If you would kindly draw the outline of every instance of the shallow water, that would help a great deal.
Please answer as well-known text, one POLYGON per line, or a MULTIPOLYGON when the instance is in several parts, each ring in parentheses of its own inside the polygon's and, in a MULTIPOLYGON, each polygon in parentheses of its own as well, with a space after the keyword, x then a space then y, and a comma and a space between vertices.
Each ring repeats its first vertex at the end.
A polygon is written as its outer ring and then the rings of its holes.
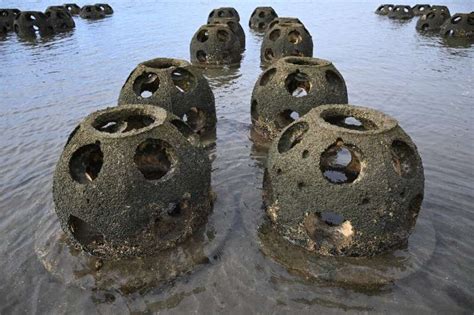
MULTIPOLYGON (((470 313, 474 308, 474 239, 471 234, 474 223, 473 179, 474 174, 473 105, 474 47, 469 45, 450 45, 437 36, 424 36, 415 32, 416 21, 398 22, 372 14, 379 2, 326 1, 322 3, 273 1, 272 5, 280 16, 298 16, 313 35, 315 57, 332 60, 346 80, 350 103, 372 107, 394 116, 417 144, 425 169, 425 196, 418 223, 408 248, 373 261, 353 262, 308 258, 297 251, 288 251, 295 257, 282 257, 278 243, 265 229, 261 197, 264 153, 250 142, 250 93, 259 74, 259 48, 262 38, 248 30, 247 23, 255 4, 241 1, 199 1, 192 5, 182 2, 110 1, 116 13, 111 17, 93 23, 75 17, 76 29, 72 32, 32 43, 21 41, 14 34, 0 41, 0 115, 2 129, 0 143, 0 313, 121 313, 155 311, 172 313, 193 312, 230 312, 235 313, 376 311, 381 312, 443 312, 470 313), (93 110, 115 105, 123 81, 138 62, 161 56, 189 59, 189 40, 212 8, 226 5, 236 6, 247 36, 247 48, 240 68, 206 72, 216 97, 218 119, 217 144, 211 153, 213 160, 213 188, 217 196, 214 211, 206 227, 166 263, 154 262, 157 269, 164 267, 177 273, 175 279, 165 276, 138 289, 131 284, 121 285, 120 280, 134 279, 133 271, 124 268, 114 274, 105 262, 102 275, 77 272, 82 258, 71 252, 61 240, 51 196, 52 173, 67 136, 79 121, 93 110), (372 271, 387 273, 388 281, 376 273, 372 280, 367 278, 372 271), (383 285, 360 286, 357 280, 383 285), (284 267, 287 261, 294 264, 292 271, 284 267)), ((473 11, 473 3, 467 1, 445 1, 452 13, 473 11)), ((43 10, 54 1, 21 1, 21 9, 43 10)), ((17 6, 16 1, 2 0, 0 7, 17 6)), ((141 271, 153 276, 146 264, 141 271)))

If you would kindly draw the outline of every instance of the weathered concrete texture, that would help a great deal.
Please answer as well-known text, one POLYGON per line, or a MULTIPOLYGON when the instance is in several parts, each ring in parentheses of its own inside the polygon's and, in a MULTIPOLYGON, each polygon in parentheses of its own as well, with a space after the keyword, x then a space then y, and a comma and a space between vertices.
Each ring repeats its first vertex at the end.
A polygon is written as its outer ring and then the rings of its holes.
POLYGON ((447 6, 437 5, 432 5, 431 8, 432 11, 439 11, 447 13, 451 16, 449 8, 447 6))
POLYGON ((290 17, 278 17, 274 19, 269 24, 266 31, 267 32, 275 27, 281 23, 288 24, 299 24, 304 27, 304 25, 298 18, 290 17))
POLYGON ((439 32, 441 26, 446 20, 450 18, 449 12, 438 10, 434 10, 428 9, 418 20, 415 28, 419 31, 432 32, 434 31, 439 32))
POLYGON ((249 23, 249 27, 254 30, 258 32, 263 32, 267 29, 269 25, 274 19, 278 17, 277 13, 275 11, 272 7, 257 7, 253 12, 250 18, 249 23))
POLYGON ((202 135, 211 133, 215 131, 216 121, 216 116, 215 101, 213 93, 207 81, 198 69, 185 60, 165 58, 157 58, 140 63, 131 73, 124 84, 121 90, 118 102, 119 105, 128 104, 146 104, 158 106, 164 108, 184 120, 197 133, 202 135))
POLYGON ((81 10, 81 7, 74 3, 67 3, 62 6, 65 7, 71 15, 79 15, 81 10))
POLYGON ((71 14, 69 13, 67 9, 62 6, 51 6, 46 9, 45 14, 49 22, 53 28, 55 32, 62 32, 71 30, 75 27, 75 23, 73 19, 71 14))
POLYGON ((261 63, 264 65, 268 65, 283 57, 289 56, 312 57, 313 55, 313 40, 308 30, 302 24, 296 23, 279 22, 279 23, 272 25, 265 34, 261 48, 261 63))
POLYGON ((210 24, 224 24, 228 26, 239 40, 240 46, 242 51, 245 50, 246 42, 245 32, 239 22, 235 21, 235 19, 231 18, 212 18, 210 22, 207 23, 210 24))
POLYGON ((204 67, 217 67, 238 65, 242 58, 241 53, 243 49, 239 40, 232 30, 225 24, 210 24, 201 26, 191 39, 190 49, 191 61, 195 66, 204 67))
POLYGON ((113 9, 109 4, 103 3, 98 3, 94 5, 97 7, 98 11, 99 10, 105 14, 106 15, 110 15, 114 13, 113 9))
POLYGON ((453 37, 474 37, 474 12, 464 14, 460 13, 455 14, 442 25, 440 29, 440 33, 442 36, 453 37))
POLYGON ((173 247, 193 233, 197 227, 204 223, 211 208, 211 162, 202 147, 194 145, 193 133, 179 118, 158 107, 143 105, 125 105, 95 112, 80 123, 69 137, 55 170, 53 186, 53 195, 57 213, 63 230, 75 244, 92 254, 105 257, 150 255, 164 249, 173 247))
POLYGON ((209 15, 208 18, 208 24, 214 18, 231 18, 238 22, 240 22, 240 17, 238 12, 235 8, 231 7, 220 7, 222 8, 217 8, 212 10, 209 15))
POLYGON ((34 38, 38 35, 42 37, 52 35, 54 34, 54 30, 51 24, 49 23, 45 14, 41 12, 33 11, 21 11, 16 17, 14 21, 14 29, 16 34, 21 37, 34 38))
POLYGON ((375 13, 379 15, 387 15, 393 10, 394 6, 393 4, 382 4, 376 9, 375 13))
POLYGON ((410 19, 414 17, 414 13, 411 7, 407 5, 396 5, 390 13, 389 11, 388 17, 392 19, 396 19, 403 20, 410 19))
POLYGON ((97 6, 93 5, 86 5, 82 7, 80 13, 80 17, 86 19, 100 19, 105 17, 105 12, 99 9, 97 6))
POLYGON ((306 57, 287 57, 279 60, 267 70, 261 74, 254 87, 251 102, 251 116, 254 130, 267 139, 272 139, 285 127, 292 122, 295 118, 305 114, 313 108, 322 104, 347 103, 348 99, 346 86, 343 77, 330 61, 306 57))
POLYGON ((314 109, 287 127, 273 142, 269 152, 264 179, 264 198, 267 214, 281 235, 295 244, 323 255, 371 256, 404 246, 416 222, 423 198, 424 182, 423 166, 415 145, 394 119, 380 112, 367 108, 348 105, 324 105, 314 109))
POLYGON ((415 16, 420 16, 426 14, 426 12, 432 7, 428 4, 417 4, 413 6, 412 9, 415 16))
POLYGON ((13 25, 15 18, 20 12, 20 10, 16 9, 0 9, 0 33, 4 32, 5 35, 8 32, 13 31, 13 25))

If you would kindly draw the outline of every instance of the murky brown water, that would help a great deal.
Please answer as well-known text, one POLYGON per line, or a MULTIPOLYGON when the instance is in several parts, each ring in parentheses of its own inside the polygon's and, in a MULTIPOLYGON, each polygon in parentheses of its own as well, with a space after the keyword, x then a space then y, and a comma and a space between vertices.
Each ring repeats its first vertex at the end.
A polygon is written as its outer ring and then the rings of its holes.
MULTIPOLYGON (((271 3, 280 16, 298 16, 314 36, 315 56, 333 61, 346 80, 350 103, 372 107, 394 116, 417 144, 425 167, 425 197, 417 226, 407 249, 370 260, 321 259, 287 246, 266 227, 260 198, 265 153, 250 142, 250 93, 259 74, 259 49, 262 38, 247 29, 248 18, 256 5, 250 2, 195 2, 113 1, 114 16, 93 23, 77 18, 74 32, 33 43, 21 41, 13 34, 0 42, 0 113, 2 130, 0 139, 0 313, 128 313, 132 312, 199 313, 304 313, 345 311, 471 313, 474 308, 474 239, 471 234, 474 223, 473 177, 474 173, 473 104, 474 48, 468 44, 449 43, 436 36, 422 36, 415 31, 416 18, 408 22, 397 22, 372 14, 379 2, 328 1, 324 3, 275 1, 271 3), (205 72, 215 93, 218 117, 217 144, 210 154, 213 159, 213 186, 217 199, 207 226, 179 249, 157 258, 104 264, 99 271, 95 271, 95 261, 68 247, 62 238, 53 208, 51 190, 53 169, 68 135, 82 118, 92 111, 116 104, 120 88, 130 71, 141 61, 161 56, 189 59, 189 40, 212 8, 231 4, 239 10, 247 37, 247 48, 240 68, 205 72)), ((473 11, 474 7, 471 1, 445 1, 452 13, 473 11)), ((22 1, 20 9, 43 10, 54 1, 22 1)), ((18 1, 2 0, 0 7, 15 7, 18 1)))

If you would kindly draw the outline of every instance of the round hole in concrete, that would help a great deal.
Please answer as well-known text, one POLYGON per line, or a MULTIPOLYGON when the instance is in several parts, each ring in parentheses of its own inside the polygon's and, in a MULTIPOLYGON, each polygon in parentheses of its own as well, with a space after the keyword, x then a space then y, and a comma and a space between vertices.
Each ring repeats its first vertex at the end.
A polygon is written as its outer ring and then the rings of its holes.
POLYGON ((377 125, 369 119, 360 117, 356 115, 347 115, 335 113, 324 114, 323 112, 322 118, 327 122, 333 125, 343 128, 353 130, 363 131, 374 130, 378 129, 377 125))
POLYGON ((226 42, 230 40, 230 36, 228 32, 224 30, 218 30, 217 33, 217 37, 218 41, 222 42, 226 42))
POLYGON ((462 19, 462 17, 460 16, 455 16, 451 19, 451 23, 454 24, 456 24, 460 22, 462 19))
POLYGON ((147 180, 158 180, 170 172, 175 164, 175 157, 174 151, 170 144, 162 140, 156 139, 147 139, 137 146, 134 157, 134 161, 138 169, 147 180))
POLYGON ((282 129, 293 122, 297 119, 299 118, 299 113, 290 109, 288 109, 281 112, 276 116, 275 123, 276 124, 278 128, 282 129))
POLYGON ((292 96, 297 97, 302 97, 308 95, 311 89, 310 79, 308 75, 298 71, 289 74, 285 80, 285 85, 287 90, 292 96))
POLYGON ((207 41, 209 37, 209 33, 208 30, 204 29, 199 32, 198 32, 197 36, 197 40, 200 42, 205 42, 207 41))
POLYGON ((261 18, 265 17, 265 13, 266 12, 262 11, 259 13, 259 17, 261 18))
POLYGON ((359 175, 361 170, 360 155, 359 151, 354 145, 347 145, 339 138, 336 143, 328 147, 321 156, 320 163, 320 169, 326 179, 330 182, 336 184, 353 183, 359 175))
POLYGON ((268 61, 272 60, 274 58, 274 54, 272 49, 271 48, 267 48, 265 51, 264 56, 264 58, 268 61))
POLYGON ((204 131, 207 126, 207 115, 205 111, 196 107, 191 107, 189 111, 184 115, 183 116, 183 120, 195 133, 200 134, 204 131))
POLYGON ((288 35, 288 41, 293 44, 297 44, 301 42, 302 41, 302 37, 300 33, 297 31, 291 31, 288 35))
POLYGON ((184 122, 183 121, 178 119, 175 119, 171 121, 171 124, 175 126, 180 133, 190 142, 194 144, 196 141, 196 139, 194 131, 184 122))
POLYGON ((91 182, 97 178, 100 172, 101 168, 103 164, 103 154, 100 147, 100 142, 97 141, 96 143, 87 145, 81 147, 73 153, 69 162, 69 171, 71 176, 73 180, 79 183, 84 184, 91 182))
POLYGON ((203 50, 199 50, 198 52, 197 50, 196 56, 197 60, 201 63, 206 63, 207 61, 207 55, 203 50))
POLYGON ((274 30, 270 33, 269 38, 270 40, 275 41, 280 37, 281 33, 280 29, 276 29, 274 30))
POLYGON ((143 98, 148 98, 152 96, 158 89, 160 84, 160 81, 157 74, 149 72, 144 72, 136 78, 133 84, 133 89, 136 95, 143 98))
POLYGON ((404 177, 412 177, 416 168, 416 162, 415 153, 413 149, 409 145, 404 142, 400 140, 394 140, 391 145, 392 163, 395 171, 399 176, 404 177))
POLYGON ((265 23, 264 22, 260 22, 258 25, 258 29, 262 29, 261 30, 265 28, 265 23))
POLYGON ((273 78, 277 71, 276 68, 271 68, 264 72, 259 82, 260 86, 264 86, 273 78))
POLYGON ((94 250, 95 248, 104 244, 104 235, 95 228, 90 224, 79 218, 73 215, 69 215, 67 225, 69 230, 73 236, 75 240, 76 240, 84 247, 89 250, 94 250))
POLYGON ((176 69, 172 71, 171 76, 173 82, 175 86, 180 92, 185 93, 189 92, 189 91, 193 90, 196 84, 196 80, 193 74, 187 70, 183 68, 176 68, 176 69))
POLYGON ((308 123, 303 121, 299 121, 292 125, 282 134, 278 143, 278 151, 280 154, 289 151, 299 143, 300 143, 303 138, 304 134, 308 131, 309 127, 308 123))
POLYGON ((331 70, 327 70, 325 73, 325 77, 329 85, 333 90, 337 89, 342 88, 344 84, 343 81, 339 75, 335 72, 331 70))
POLYGON ((304 158, 304 159, 309 157, 309 151, 308 150, 304 150, 302 153, 302 158, 304 158))

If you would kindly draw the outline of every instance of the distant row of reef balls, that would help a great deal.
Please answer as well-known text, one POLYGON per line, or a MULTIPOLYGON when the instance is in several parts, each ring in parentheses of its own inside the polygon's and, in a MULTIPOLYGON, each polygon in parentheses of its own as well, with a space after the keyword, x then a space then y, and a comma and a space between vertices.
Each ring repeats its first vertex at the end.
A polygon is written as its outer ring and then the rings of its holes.
POLYGON ((377 14, 387 16, 392 19, 405 20, 411 19, 415 16, 420 16, 420 17, 416 25, 416 30, 424 32, 433 32, 438 33, 442 36, 457 37, 474 37, 474 11, 469 13, 457 13, 452 16, 447 6, 441 5, 418 4, 412 7, 408 5, 403 5, 383 4, 378 7, 375 12, 377 14))
POLYGON ((71 3, 62 5, 49 6, 44 13, 39 11, 21 11, 18 9, 0 9, 0 36, 4 36, 9 32, 14 31, 19 37, 33 38, 53 35, 53 34, 71 30, 76 26, 72 16, 78 15, 83 19, 99 19, 107 16, 113 14, 113 10, 111 6, 104 3, 100 3, 92 5, 85 5, 81 8, 77 4, 71 3))

